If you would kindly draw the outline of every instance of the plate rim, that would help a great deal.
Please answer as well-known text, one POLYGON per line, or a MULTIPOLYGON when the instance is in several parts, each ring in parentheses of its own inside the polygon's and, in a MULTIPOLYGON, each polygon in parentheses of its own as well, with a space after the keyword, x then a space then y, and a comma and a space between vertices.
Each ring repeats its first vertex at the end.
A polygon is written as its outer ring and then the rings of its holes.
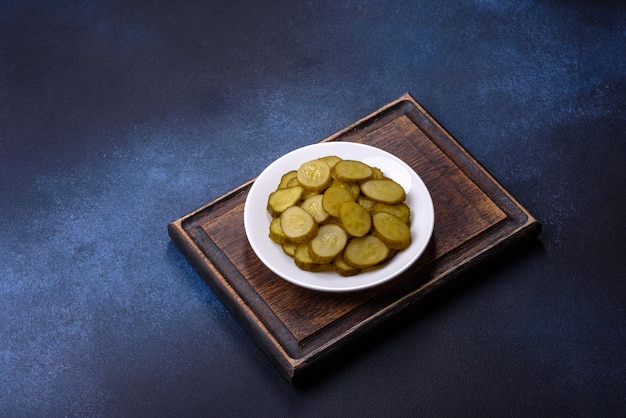
MULTIPOLYGON (((271 163, 254 179, 246 197, 244 205, 244 227, 246 237, 254 253, 265 266, 282 279, 300 287, 318 291, 336 293, 352 292, 367 289, 378 286, 395 278, 405 271, 421 257, 431 240, 434 228, 435 217, 433 201, 430 192, 421 178, 412 167, 395 155, 372 145, 353 142, 339 141, 328 141, 308 145, 295 149, 284 154, 271 163), (349 153, 350 148, 372 154, 371 158, 381 158, 392 162, 406 170, 411 181, 407 193, 407 198, 412 198, 419 194, 420 198, 420 216, 421 221, 415 228, 421 226, 419 241, 414 239, 410 246, 403 251, 414 250, 415 254, 399 267, 381 276, 380 272, 388 266, 383 267, 351 277, 343 277, 332 271, 332 276, 346 282, 346 286, 330 286, 316 283, 325 272, 307 272, 296 267, 294 262, 295 272, 305 280, 296 278, 271 262, 261 248, 261 244, 256 239, 263 237, 264 244, 276 246, 283 253, 279 246, 269 238, 269 234, 254 234, 254 224, 258 223, 261 207, 267 220, 266 228, 269 232, 269 222, 271 218, 266 210, 267 195, 263 201, 254 200, 258 190, 264 186, 269 187, 270 178, 279 167, 294 158, 300 159, 301 163, 311 159, 328 155, 349 153), (312 155, 327 150, 328 152, 322 155, 312 155), (313 278, 307 282, 306 278, 313 278), (415 192, 416 188, 420 193, 415 192)), ((275 183, 271 187, 276 188, 279 179, 274 178, 275 183)), ((296 163, 292 163, 292 169, 297 169, 296 163)), ((414 215, 413 207, 411 208, 412 218, 414 215)), ((405 184, 407 179, 402 179, 405 184)))

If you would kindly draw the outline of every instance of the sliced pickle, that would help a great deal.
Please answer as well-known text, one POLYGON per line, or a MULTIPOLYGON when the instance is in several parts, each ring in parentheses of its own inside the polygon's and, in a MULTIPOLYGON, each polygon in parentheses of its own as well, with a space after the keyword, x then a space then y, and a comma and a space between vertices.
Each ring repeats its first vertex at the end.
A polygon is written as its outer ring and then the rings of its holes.
POLYGON ((310 257, 315 263, 322 264, 329 263, 335 259, 337 255, 343 251, 346 245, 348 238, 346 231, 340 226, 335 224, 328 224, 320 227, 317 234, 309 243, 308 253, 310 257))
POLYGON ((360 273, 361 269, 352 266, 345 262, 341 253, 333 260, 333 267, 335 271, 342 276, 347 277, 356 275, 360 273))
POLYGON ((286 173, 282 176, 278 186, 277 188, 280 189, 284 188, 289 187, 290 181, 297 178, 297 170, 293 170, 286 173))
POLYGON ((384 178, 386 179, 377 179, 365 181, 361 185, 361 190, 364 195, 374 201, 389 204, 395 204, 404 201, 405 197, 405 192, 401 185, 390 179, 384 178))
POLYGON ((297 243, 305 243, 311 240, 317 233, 318 229, 318 225, 310 214, 305 210, 298 206, 291 206, 284 211, 280 216, 280 225, 284 234, 287 236, 290 241, 297 243))
POLYGON ((320 264, 314 262, 309 255, 309 249, 308 244, 298 244, 295 249, 294 254, 294 261, 297 266, 301 269, 307 271, 316 271, 320 266, 320 264))
POLYGON ((350 182, 359 182, 370 178, 373 174, 373 168, 362 162, 354 160, 342 160, 333 167, 333 177, 339 180, 350 182))
POLYGON ((331 181, 331 168, 326 162, 320 159, 319 159, 306 162, 299 167, 297 171, 297 180, 307 191, 318 192, 325 189, 331 181))
POLYGON ((400 250, 407 248, 411 242, 411 236, 409 227, 403 220, 392 214, 385 212, 380 212, 372 216, 373 221, 374 235, 381 239, 389 248, 400 250))
POLYGON ((284 244, 289 242, 289 238, 284 233, 280 224, 280 218, 272 218, 270 224, 269 235, 270 239, 278 244, 284 244))
POLYGON ((373 214, 381 212, 385 212, 390 213, 396 216, 401 219, 406 223, 409 223, 410 217, 410 209, 408 205, 403 202, 394 205, 384 204, 386 203, 375 202, 373 205, 373 214))
POLYGON ((366 235, 370 231, 372 224, 372 218, 368 211, 362 206, 358 202, 345 202, 340 206, 339 216, 341 223, 348 234, 353 237, 360 237, 366 235))
POLYGON ((375 236, 371 235, 366 235, 366 236, 352 239, 347 245, 343 255, 345 262, 354 267, 359 268, 365 268, 374 266, 386 260, 390 250, 384 242, 375 236))
POLYGON ((324 209, 332 216, 338 217, 340 208, 343 203, 350 201, 354 201, 355 199, 352 193, 348 190, 344 188, 337 186, 331 186, 324 192, 322 202, 324 209))
POLYGON ((304 189, 300 186, 293 186, 295 187, 290 187, 278 189, 271 193, 268 199, 267 209, 272 217, 278 217, 283 211, 299 202, 302 196, 304 189))
POLYGON ((319 194, 314 194, 303 201, 300 206, 312 215, 315 220, 319 225, 327 221, 330 216, 325 210, 322 204, 323 195, 319 194))

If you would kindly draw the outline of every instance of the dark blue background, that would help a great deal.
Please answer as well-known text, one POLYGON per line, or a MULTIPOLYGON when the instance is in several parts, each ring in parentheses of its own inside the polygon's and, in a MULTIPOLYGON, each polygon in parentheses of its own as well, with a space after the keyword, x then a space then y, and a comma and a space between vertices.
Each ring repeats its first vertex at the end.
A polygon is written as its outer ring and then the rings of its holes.
POLYGON ((626 6, 620 1, 551 1, 547 0, 371 1, 21 1, 0 0, 0 416, 136 416, 140 415, 373 416, 624 416, 626 412, 626 198, 626 6), (166 236, 166 224, 259 174, 272 160, 293 149, 319 141, 408 91, 412 95, 544 224, 539 240, 466 277, 463 285, 436 296, 430 303, 380 330, 306 386, 293 388, 287 383, 166 236))

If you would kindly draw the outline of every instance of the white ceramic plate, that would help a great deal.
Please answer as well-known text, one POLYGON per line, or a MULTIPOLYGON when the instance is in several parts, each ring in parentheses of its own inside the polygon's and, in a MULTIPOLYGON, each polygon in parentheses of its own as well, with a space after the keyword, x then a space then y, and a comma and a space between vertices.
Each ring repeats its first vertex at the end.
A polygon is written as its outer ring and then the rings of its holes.
POLYGON ((305 288, 330 292, 344 292, 364 289, 379 285, 399 275, 415 262, 423 252, 429 243, 434 225, 434 210, 431 197, 425 185, 416 172, 400 159, 378 148, 353 142, 327 142, 307 146, 293 151, 281 157, 268 166, 257 178, 250 189, 244 207, 244 224, 247 237, 252 249, 263 263, 277 275, 294 284, 305 288), (332 271, 306 272, 296 266, 293 259, 284 253, 281 247, 269 238, 269 226, 271 218, 266 209, 269 194, 277 188, 282 175, 291 170, 295 170, 305 161, 333 154, 344 159, 358 160, 381 169, 385 175, 402 185, 407 194, 406 202, 411 209, 411 225, 412 243, 408 248, 397 253, 391 261, 379 268, 350 277, 343 277, 332 271))

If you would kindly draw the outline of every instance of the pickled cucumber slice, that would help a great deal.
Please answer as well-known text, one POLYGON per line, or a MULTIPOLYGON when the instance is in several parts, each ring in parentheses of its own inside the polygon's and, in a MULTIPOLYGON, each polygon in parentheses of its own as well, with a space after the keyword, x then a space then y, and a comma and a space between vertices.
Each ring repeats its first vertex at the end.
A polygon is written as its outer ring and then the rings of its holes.
POLYGON ((354 160, 342 160, 335 165, 333 169, 333 174, 334 178, 344 181, 351 182, 359 182, 367 179, 371 177, 373 173, 372 167, 362 162, 354 160))
POLYGON ((310 191, 305 190, 302 195, 301 200, 303 201, 315 195, 319 194, 321 193, 310 191))
POLYGON ((320 159, 313 160, 304 163, 297 169, 297 181, 307 190, 315 192, 319 192, 327 187, 331 180, 331 170, 329 164, 320 159))
POLYGON ((343 226, 348 234, 353 237, 361 237, 365 235, 370 231, 372 224, 372 218, 368 211, 362 206, 359 203, 350 201, 351 202, 345 202, 340 206, 339 217, 343 226))
POLYGON ((390 250, 384 242, 374 235, 366 235, 366 236, 350 240, 346 246, 343 255, 344 261, 350 265, 357 268, 365 268, 374 266, 386 260, 390 250))
POLYGON ((341 253, 340 255, 339 253, 333 262, 333 267, 336 272, 341 275, 345 277, 357 275, 361 272, 361 269, 352 266, 345 262, 341 253))
POLYGON ((284 234, 288 237, 290 241, 297 243, 305 243, 311 240, 317 233, 318 229, 318 225, 310 214, 302 208, 298 206, 292 206, 283 211, 280 217, 280 225, 284 234))
POLYGON ((355 199, 359 196, 361 192, 359 183, 349 182, 348 182, 341 180, 333 179, 330 184, 331 187, 334 186, 342 187, 350 191, 353 195, 355 199))
POLYGON ((286 173, 282 176, 278 186, 277 188, 280 189, 284 188, 289 187, 290 181, 295 178, 297 178, 297 170, 293 170, 286 173))
POLYGON ((407 248, 411 242, 411 236, 409 226, 403 221, 395 215, 385 212, 379 212, 372 216, 374 232, 374 235, 382 240, 389 248, 399 250, 407 248))
POLYGON ((280 218, 272 218, 270 223, 269 234, 270 239, 275 242, 279 244, 283 244, 288 242, 289 238, 285 235, 280 224, 280 218))
POLYGON ((322 202, 324 209, 332 216, 339 217, 339 212, 340 206, 345 202, 356 200, 355 199, 352 193, 346 189, 341 187, 336 186, 332 186, 325 190, 323 195, 322 202))
POLYGON ((329 263, 335 259, 337 255, 343 251, 346 245, 348 238, 346 231, 340 226, 335 224, 328 224, 320 227, 316 236, 309 242, 308 254, 312 261, 319 264, 329 263))
POLYGON ((368 198, 362 195, 360 195, 357 199, 357 203, 358 203, 362 206, 370 213, 372 213, 375 202, 368 198))
POLYGON ((339 157, 334 155, 330 155, 332 156, 328 156, 322 157, 319 159, 327 163, 331 169, 335 166, 337 162, 342 161, 342 158, 339 157))
POLYGON ((301 244, 299 244, 291 242, 287 242, 281 245, 281 246, 283 250, 288 256, 293 257, 294 257, 296 247, 301 244))
POLYGON ((278 189, 271 193, 268 199, 267 209, 272 217, 277 217, 286 209, 294 205, 300 201, 304 188, 300 186, 291 187, 278 189))
POLYGON ((383 171, 379 168, 375 167, 372 167, 373 173, 371 177, 371 179, 381 179, 385 178, 383 171))
MULTIPOLYGON (((298 177, 293 177, 287 182, 286 187, 290 187, 299 186, 300 184, 297 178, 298 177)), ((306 193, 306 190, 305 191, 306 193)))
POLYGON ((301 243, 296 246, 294 253, 294 261, 296 265, 301 269, 307 271, 314 271, 318 269, 320 265, 314 262, 309 255, 309 249, 308 244, 303 244, 301 243))
POLYGON ((312 196, 307 198, 302 202, 300 206, 312 215, 315 220, 318 224, 324 223, 331 216, 324 209, 322 203, 323 194, 316 194, 312 196))
POLYGON ((393 205, 377 202, 373 204, 373 213, 385 212, 390 213, 396 216, 401 219, 406 223, 408 223, 410 219, 410 209, 408 205, 404 202, 393 205))
POLYGON ((389 204, 395 204, 404 201, 406 195, 404 190, 401 185, 390 179, 377 179, 365 181, 361 185, 361 190, 364 195, 374 201, 389 204))

